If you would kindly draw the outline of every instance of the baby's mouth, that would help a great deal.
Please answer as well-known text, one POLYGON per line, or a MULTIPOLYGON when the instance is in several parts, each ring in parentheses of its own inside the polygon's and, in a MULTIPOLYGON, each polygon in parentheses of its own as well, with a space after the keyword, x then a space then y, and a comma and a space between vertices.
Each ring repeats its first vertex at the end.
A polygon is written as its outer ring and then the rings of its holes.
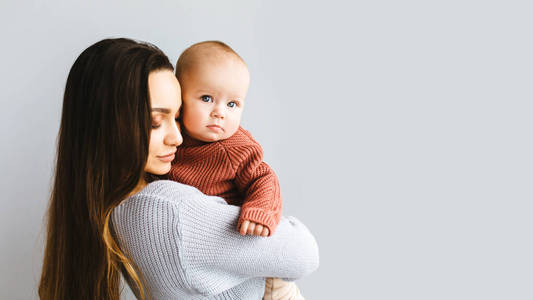
POLYGON ((207 125, 206 127, 216 132, 224 132, 224 130, 221 126, 217 125, 207 125))

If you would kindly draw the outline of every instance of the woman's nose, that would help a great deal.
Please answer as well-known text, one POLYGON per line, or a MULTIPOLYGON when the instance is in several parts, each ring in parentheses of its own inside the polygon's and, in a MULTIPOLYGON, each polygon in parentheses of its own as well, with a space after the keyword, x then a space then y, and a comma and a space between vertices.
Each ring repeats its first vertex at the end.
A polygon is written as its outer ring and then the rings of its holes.
POLYGON ((183 138, 180 131, 180 126, 178 122, 176 122, 174 126, 173 126, 168 134, 167 134, 165 143, 172 146, 178 146, 183 142, 183 138))
POLYGON ((180 131, 178 131, 176 137, 175 145, 176 147, 182 144, 183 140, 183 138, 180 131))

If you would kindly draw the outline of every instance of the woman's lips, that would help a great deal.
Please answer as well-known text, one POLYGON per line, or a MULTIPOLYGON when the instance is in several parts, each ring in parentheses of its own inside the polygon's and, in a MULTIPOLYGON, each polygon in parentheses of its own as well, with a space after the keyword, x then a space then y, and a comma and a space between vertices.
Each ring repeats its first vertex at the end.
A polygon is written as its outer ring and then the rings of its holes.
POLYGON ((206 126, 206 127, 215 132, 222 132, 224 131, 223 128, 217 125, 210 125, 206 126))
POLYGON ((175 156, 175 152, 172 153, 167 155, 161 156, 157 156, 161 161, 166 162, 172 162, 174 160, 175 156))

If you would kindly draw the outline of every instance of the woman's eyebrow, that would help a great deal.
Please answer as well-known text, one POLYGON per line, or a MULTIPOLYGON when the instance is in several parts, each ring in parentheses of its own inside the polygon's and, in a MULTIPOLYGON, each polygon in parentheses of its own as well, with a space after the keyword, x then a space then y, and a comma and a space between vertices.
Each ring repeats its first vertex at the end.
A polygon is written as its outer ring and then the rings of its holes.
POLYGON ((170 109, 164 108, 152 108, 152 112, 161 112, 167 114, 169 114, 170 113, 170 109))

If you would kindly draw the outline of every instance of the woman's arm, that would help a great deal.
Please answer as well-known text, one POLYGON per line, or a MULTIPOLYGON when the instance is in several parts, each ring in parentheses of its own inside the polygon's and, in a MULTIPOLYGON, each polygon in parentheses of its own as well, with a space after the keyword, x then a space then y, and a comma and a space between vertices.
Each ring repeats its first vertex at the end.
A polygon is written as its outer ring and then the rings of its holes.
POLYGON ((151 184, 130 202, 117 210, 116 221, 123 219, 121 227, 136 228, 139 232, 122 233, 121 244, 127 247, 144 274, 153 277, 156 285, 162 284, 165 286, 174 285, 179 289, 205 295, 216 295, 255 277, 278 277, 292 279, 298 279, 314 271, 318 266, 318 247, 314 238, 307 228, 294 217, 282 218, 275 233, 271 237, 242 236, 235 230, 240 211, 239 207, 228 205, 220 198, 205 195, 195 188, 171 181, 158 181, 151 184))
POLYGON ((234 273, 248 276, 281 277, 296 279, 304 276, 315 270, 318 266, 318 247, 314 238, 305 225, 294 217, 283 217, 280 222, 280 231, 269 237, 245 236, 240 235, 235 228, 241 208, 215 201, 214 197, 207 196, 201 193, 197 193, 182 200, 177 208, 176 212, 179 216, 177 228, 181 233, 185 257, 188 263, 201 265, 206 264, 234 273), (194 255, 200 252, 210 255, 194 255))
POLYGON ((275 233, 271 237, 241 236, 235 228, 240 214, 240 208, 226 204, 217 197, 207 196, 195 189, 188 192, 181 192, 173 197, 181 198, 175 208, 175 212, 178 216, 175 230, 179 233, 182 252, 182 263, 191 280, 191 284, 204 291, 208 291, 212 287, 212 283, 205 281, 210 273, 221 275, 217 280, 226 281, 230 284, 235 284, 235 280, 242 281, 252 277, 279 277, 294 280, 309 274, 317 269, 319 263, 318 246, 313 236, 305 226, 294 217, 282 218, 275 233))

